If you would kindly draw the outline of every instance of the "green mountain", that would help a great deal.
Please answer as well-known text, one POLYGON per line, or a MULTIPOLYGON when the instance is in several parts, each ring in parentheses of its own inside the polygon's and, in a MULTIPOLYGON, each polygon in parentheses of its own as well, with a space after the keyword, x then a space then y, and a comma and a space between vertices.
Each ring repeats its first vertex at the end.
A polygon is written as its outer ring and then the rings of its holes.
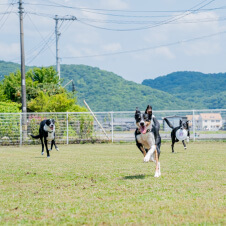
MULTIPOLYGON (((12 72, 17 72, 15 71, 20 70, 20 64, 15 63, 11 62, 7 62, 3 61, 0 60, 0 80, 1 82, 2 78, 3 80, 5 75, 9 75, 12 72)), ((25 68, 26 72, 29 68, 33 68, 31 67, 27 67, 27 65, 25 68)))
MULTIPOLYGON (((207 75, 196 72, 177 72, 154 79, 144 80, 142 84, 138 84, 134 82, 128 81, 117 75, 111 72, 105 71, 98 68, 82 65, 61 65, 61 78, 63 79, 63 83, 70 92, 72 89, 72 83, 66 84, 72 80, 74 82, 78 104, 84 106, 83 99, 87 102, 93 111, 133 111, 137 106, 143 111, 147 104, 151 104, 155 110, 200 109, 207 109, 226 108, 225 103, 226 96, 225 85, 226 74, 213 74, 207 75)), ((0 80, 10 73, 20 69, 20 65, 15 63, 0 61, 0 80)), ((33 67, 26 67, 27 70, 33 67)))
MULTIPOLYGON (((151 104, 155 110, 172 109, 188 109, 195 106, 193 103, 186 103, 186 105, 179 99, 168 93, 126 80, 119 76, 111 72, 104 71, 98 68, 81 65, 61 65, 61 77, 65 79, 64 84, 72 80, 74 81, 76 91, 77 91, 78 102, 82 105, 83 99, 87 102, 93 111, 133 111, 137 106, 142 110, 148 105, 146 104, 151 104)), ((66 87, 69 89, 71 87, 66 87)))
POLYGON ((142 84, 156 89, 164 91, 177 97, 181 99, 186 101, 195 103, 207 109, 226 109, 226 73, 210 74, 205 74, 198 72, 190 72, 186 71, 184 72, 176 72, 169 74, 165 76, 158 77, 155 79, 147 79, 142 82, 142 84))

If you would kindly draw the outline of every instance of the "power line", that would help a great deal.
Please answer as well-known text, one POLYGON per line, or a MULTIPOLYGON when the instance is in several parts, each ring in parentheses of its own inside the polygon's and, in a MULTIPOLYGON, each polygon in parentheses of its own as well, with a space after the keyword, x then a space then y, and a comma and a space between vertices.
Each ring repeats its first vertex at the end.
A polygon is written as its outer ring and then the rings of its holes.
MULTIPOLYGON (((81 11, 85 11, 89 12, 94 11, 113 12, 117 12, 134 13, 173 13, 182 12, 186 12, 189 10, 129 10, 113 9, 109 9, 91 8, 85 8, 73 6, 71 6, 63 4, 56 3, 50 2, 53 4, 49 4, 33 3, 26 3, 24 4, 31 5, 35 5, 51 7, 66 8, 72 9, 76 9, 81 11)), ((127 16, 125 15, 105 14, 103 15, 121 16, 127 16)), ((218 7, 220 8, 206 9, 205 10, 222 9, 222 7, 218 7)), ((198 5, 202 4, 203 3, 199 3, 198 5)))
POLYGON ((13 5, 9 5, 2 17, 0 18, 0 22, 4 19, 5 15, 7 15, 5 19, 0 27, 0 31, 1 30, 7 20, 9 16, 12 12, 13 8, 13 5), (11 6, 11 10, 10 9, 11 6), (8 11, 9 9, 10 11, 8 11))
POLYGON ((113 53, 106 53, 90 55, 81 56, 67 57, 62 57, 62 59, 73 59, 90 58, 95 57, 108 56, 124 54, 138 52, 146 51, 156 49, 163 47, 165 47, 177 45, 182 43, 186 43, 198 40, 200 40, 212 37, 219 35, 221 35, 226 34, 226 31, 221 31, 223 32, 219 32, 203 36, 201 36, 185 40, 178 41, 166 44, 162 44, 157 46, 143 48, 131 50, 115 52, 113 53))
POLYGON ((43 13, 39 13, 28 11, 25 12, 33 15, 45 17, 53 19, 55 15, 51 14, 43 13))
POLYGON ((187 16, 191 14, 195 11, 197 12, 198 11, 208 5, 215 1, 216 0, 212 0, 206 3, 205 2, 208 0, 205 0, 200 3, 194 6, 188 10, 187 9, 186 13, 180 14, 176 16, 174 16, 166 20, 161 21, 156 23, 157 24, 147 26, 139 27, 136 28, 120 29, 117 28, 117 29, 102 27, 90 24, 85 22, 78 19, 79 22, 88 26, 99 29, 111 31, 135 31, 149 29, 164 25, 171 23, 187 16), (195 8, 200 5, 202 5, 199 8, 195 9, 195 8), (204 5, 201 4, 205 3, 204 5))
MULTIPOLYGON (((80 21, 86 21, 96 23, 101 23, 118 24, 126 24, 124 25, 133 24, 155 24, 160 21, 147 20, 149 21, 140 21, 122 20, 108 20, 94 19, 84 18, 80 18, 80 21)), ((217 18, 208 18, 202 19, 184 20, 180 20, 176 22, 172 22, 171 24, 191 23, 209 22, 220 21, 224 21, 226 18, 224 17, 221 17, 217 18)))
MULTIPOLYGON (((27 13, 28 17, 36 30, 39 34, 42 39, 43 42, 46 43, 47 46, 50 50, 53 56, 55 56, 50 47, 48 44, 48 42, 46 42, 44 38, 40 32, 39 31, 35 24, 33 22, 30 16, 29 17, 29 13, 28 15, 27 13)), ((52 33, 53 35, 53 32, 52 33)))
MULTIPOLYGON (((106 30, 116 30, 118 29, 113 29, 95 26, 95 25, 87 23, 87 22, 94 23, 119 24, 121 25, 126 24, 126 25, 131 24, 155 24, 152 26, 158 25, 158 23, 160 23, 159 26, 161 25, 162 21, 150 20, 145 20, 141 21, 137 20, 108 20, 84 18, 78 18, 78 21, 85 24, 85 25, 92 26, 96 28, 98 28, 106 30)), ((193 23, 206 22, 219 21, 223 21, 226 19, 223 17, 221 17, 217 19, 212 19, 210 18, 194 20, 190 21, 186 20, 179 20, 179 18, 177 23, 175 19, 175 22, 169 22, 170 24, 187 23, 193 23)), ((50 18, 54 18, 53 15, 40 13, 30 12, 32 11, 27 11, 28 14, 32 14, 33 15, 46 17, 50 18)), ((135 29, 129 29, 132 30, 137 30, 137 28, 133 28, 135 29)), ((123 30, 127 31, 128 30, 122 29, 120 30, 124 31, 123 30)), ((145 29, 147 29, 150 27, 146 28, 145 26, 145 29)), ((164 23, 162 24, 166 24, 168 23, 164 23)))
MULTIPOLYGON (((105 15, 109 16, 126 17, 150 17, 157 17, 152 15, 151 16, 147 16, 141 15, 143 16, 130 15, 110 14, 109 12, 120 12, 133 14, 134 13, 143 13, 141 14, 148 13, 172 13, 183 12, 187 12, 188 10, 123 10, 105 9, 86 8, 79 7, 56 3, 51 1, 47 1, 51 3, 50 4, 32 3, 27 3, 25 4, 33 5, 37 5, 49 7, 57 7, 61 8, 74 9, 78 10, 95 14, 105 15), (108 12, 109 13, 102 13, 104 12, 108 12)), ((204 11, 215 10, 224 9, 225 7, 226 6, 222 6, 222 7, 206 9, 200 9, 200 11, 204 11)), ((207 1, 208 0, 206 0, 194 6, 197 7, 207 1)), ((197 10, 193 10, 192 8, 189 10, 194 12, 197 10)), ((162 17, 167 17, 165 16, 159 16, 162 17)))
MULTIPOLYGON (((172 15, 120 15, 116 14, 118 15, 112 14, 104 14, 102 15, 110 16, 126 18, 126 17, 131 18, 162 18, 169 17, 172 15)), ((54 18, 55 14, 40 13, 29 11, 27 11, 28 13, 33 14, 39 16, 47 17, 52 18, 54 18)), ((222 7, 215 8, 203 9, 199 9, 199 12, 213 11, 218 10, 226 9, 226 6, 222 6, 222 7)), ((187 12, 188 10, 184 11, 186 10, 177 10, 179 11, 175 11, 175 12, 179 13, 180 12, 187 12)), ((190 10, 191 13, 193 13, 197 12, 197 10, 190 10)), ((168 11, 170 12, 174 12, 174 11, 168 11)))
MULTIPOLYGON (((94 28, 111 31, 135 31, 149 29, 168 24, 175 24, 175 21, 179 21, 182 18, 199 11, 211 3, 215 1, 216 0, 204 0, 197 4, 191 8, 185 11, 177 11, 178 12, 185 12, 182 14, 177 15, 165 20, 160 21, 142 22, 138 21, 138 22, 119 21, 105 20, 100 21, 89 19, 84 18, 78 19, 79 22, 83 24, 94 28), (123 24, 148 24, 148 25, 140 27, 132 28, 113 28, 98 26, 93 23, 113 23, 122 25, 123 24)), ((82 10, 86 10, 89 8, 82 8, 70 6, 68 6, 61 4, 55 3, 51 1, 47 1, 51 3, 51 5, 47 4, 41 4, 39 3, 38 5, 52 6, 61 7, 72 8, 82 10)), ((32 13, 40 16, 44 16, 53 18, 53 16, 49 14, 32 13)), ((163 12, 165 11, 151 11, 146 10, 142 11, 139 12, 163 12)), ((122 10, 105 10, 108 11, 124 11, 122 10)), ((26 3, 32 5, 37 5, 37 3, 26 3)), ((92 9, 97 11, 103 10, 103 9, 92 9)), ((127 11, 130 12, 137 12, 139 11, 127 11)), ((107 14, 105 15, 111 16, 111 14, 107 14)), ((185 23, 191 23, 189 22, 185 21, 187 22, 185 23)), ((177 12, 175 11, 171 11, 172 12, 177 12)), ((166 12, 170 12, 170 11, 166 11, 166 12)))
POLYGON ((40 53, 46 51, 47 49, 48 47, 49 49, 49 45, 54 44, 52 43, 56 40, 51 38, 53 37, 50 37, 44 44, 40 50, 39 49, 38 53, 35 54, 37 55, 35 55, 26 63, 29 64, 35 59, 39 56, 40 56, 40 53))
MULTIPOLYGON (((51 46, 54 42, 55 40, 54 35, 54 31, 51 32, 36 45, 30 49, 26 51, 25 50, 26 59, 31 59, 27 61, 27 64, 31 63, 35 58, 37 58, 40 53, 46 51, 49 47, 51 51, 50 45, 51 46), (38 51, 38 55, 36 52, 39 48, 40 50, 38 51)), ((19 56, 16 57, 12 59, 8 59, 10 60, 8 61, 19 62, 19 56)), ((55 58, 55 55, 54 56, 55 58)))
MULTIPOLYGON (((54 3, 48 0, 46 1, 51 3, 50 4, 24 3, 27 5, 39 5, 43 6, 60 7, 71 8, 93 13, 103 13, 100 11, 107 12, 112 12, 137 13, 164 13, 181 12, 181 14, 171 17, 165 20, 159 21, 146 21, 112 20, 97 20, 86 18, 82 18, 78 19, 79 22, 92 27, 100 29, 116 31, 132 31, 148 29, 167 24, 184 23, 188 23, 207 22, 216 21, 216 19, 207 19, 196 21, 182 21, 181 19, 191 14, 206 10, 222 9, 226 7, 224 6, 218 8, 206 9, 202 9, 216 0, 204 0, 187 10, 158 11, 150 10, 139 11, 137 10, 131 11, 133 10, 123 10, 95 9, 83 8, 68 6, 62 4, 54 3), (97 23, 113 23, 122 25, 123 24, 148 24, 148 26, 144 26, 136 28, 120 29, 114 29, 97 26, 86 22, 97 23), (92 12, 96 10, 98 12, 92 12)), ((40 53, 45 51, 47 48, 52 49, 48 46, 53 43, 53 32, 45 40, 40 33, 37 28, 32 21, 29 14, 51 18, 54 18, 52 14, 46 13, 41 13, 31 12, 27 11, 27 15, 33 24, 35 28, 42 38, 42 40, 37 46, 32 49, 28 51, 27 55, 31 55, 32 50, 36 50, 41 47, 40 51, 33 56, 29 57, 30 58, 29 63, 39 56, 40 53)), ((141 18, 145 16, 127 15, 121 15, 127 17, 141 18)), ((9 13, 8 17, 11 12, 7 12, 10 6, 14 6, 15 2, 10 4, 8 4, 8 7, 4 15, 9 13)), ((107 13, 103 15, 114 16, 121 16, 117 14, 107 13)), ((147 16, 148 17, 169 17, 165 15, 160 15, 154 16, 147 16)), ((72 22, 70 22, 64 27, 64 31, 69 27, 72 22)), ((130 51, 126 51, 117 53, 113 53, 113 55, 118 54, 130 52, 130 51)), ((81 57, 72 57, 74 58, 78 58, 91 57, 93 56, 83 56, 81 57)), ((95 56, 102 56, 107 54, 105 54, 92 55, 95 56)), ((225 20, 226 18, 220 18, 217 20, 225 20)), ((143 51, 141 50, 130 50, 132 51, 143 51)), ((63 59, 70 58, 71 57, 66 57, 63 59)), ((63 22, 59 25, 62 26, 63 22)), ((150 48, 156 48, 155 46, 150 48)), ((168 45, 173 45, 172 43, 168 45)), ((112 53, 109 54, 112 55, 112 53)))

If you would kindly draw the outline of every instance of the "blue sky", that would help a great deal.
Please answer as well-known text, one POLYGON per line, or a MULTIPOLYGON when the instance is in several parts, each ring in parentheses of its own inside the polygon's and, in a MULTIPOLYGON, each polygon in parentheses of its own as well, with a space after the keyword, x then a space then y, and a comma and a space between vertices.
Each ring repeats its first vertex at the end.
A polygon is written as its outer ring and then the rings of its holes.
MULTIPOLYGON (((25 43, 26 65, 44 66, 55 65, 55 24, 54 15, 61 17, 75 16, 78 20, 60 22, 59 55, 61 59, 61 64, 81 64, 88 65, 113 72, 128 80, 140 83, 145 79, 155 78, 177 71, 197 71, 205 73, 213 73, 226 72, 226 41, 226 0, 160 0, 156 1, 150 0, 98 0, 94 1, 88 0, 23 0, 24 6, 24 27, 25 43)), ((18 0, 0 0, 0 60, 10 61, 20 63, 18 0)))

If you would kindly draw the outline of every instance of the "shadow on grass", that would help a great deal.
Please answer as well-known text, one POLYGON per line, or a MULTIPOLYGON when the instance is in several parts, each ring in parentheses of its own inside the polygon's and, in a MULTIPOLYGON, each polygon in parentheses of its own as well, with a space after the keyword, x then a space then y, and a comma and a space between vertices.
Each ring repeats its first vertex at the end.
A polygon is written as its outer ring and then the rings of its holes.
POLYGON ((138 174, 140 175, 135 175, 127 176, 120 178, 123 180, 127 180, 140 179, 146 179, 144 178, 149 176, 150 175, 138 174))

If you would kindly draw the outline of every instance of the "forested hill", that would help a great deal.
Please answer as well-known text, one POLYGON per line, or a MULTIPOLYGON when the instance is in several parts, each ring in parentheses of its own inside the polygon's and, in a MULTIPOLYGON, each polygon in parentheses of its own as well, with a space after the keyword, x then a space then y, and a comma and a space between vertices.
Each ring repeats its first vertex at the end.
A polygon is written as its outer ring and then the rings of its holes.
POLYGON ((176 98, 170 94, 139 84, 134 82, 128 81, 117 75, 111 72, 104 71, 97 68, 81 65, 61 65, 61 77, 65 78, 64 84, 73 79, 77 93, 79 104, 83 104, 82 103, 84 99, 90 106, 92 110, 97 111, 133 111, 138 106, 142 111, 149 103, 153 106, 155 110, 172 109, 185 109, 191 108, 193 104, 187 103, 185 105, 181 102, 179 98, 176 98))
MULTIPOLYGON (((21 69, 20 66, 20 64, 15 63, 11 62, 7 62, 3 61, 0 60, 0 82, 4 77, 5 75, 9 75, 11 73, 16 72, 16 71, 21 69)), ((26 71, 30 68, 33 68, 31 67, 26 67, 28 66, 25 67, 26 71)))
POLYGON ((198 72, 191 72, 185 71, 183 72, 176 72, 169 74, 165 76, 158 77, 155 79, 147 79, 142 82, 142 84, 153 88, 167 92, 179 98, 190 102, 194 102, 203 106, 208 109, 215 109, 220 108, 218 109, 226 108, 226 73, 210 74, 205 74, 198 72))
MULTIPOLYGON (((226 108, 226 102, 225 104, 226 94, 225 88, 226 86, 226 74, 213 74, 207 75, 196 72, 177 72, 151 80, 144 80, 142 85, 134 82, 128 81, 113 73, 102 70, 98 68, 82 65, 61 65, 61 78, 64 78, 63 85, 67 84, 70 80, 74 81, 76 91, 77 91, 76 95, 78 100, 78 104, 83 105, 83 100, 87 101, 93 111, 133 111, 138 106, 142 111, 147 104, 151 104, 155 110, 162 110, 166 109, 170 110, 183 109, 207 109, 226 108)), ((20 65, 18 64, 8 62, 0 61, 0 80, 4 79, 4 75, 9 75, 10 73, 20 69, 20 65)), ((65 87, 70 91, 72 90, 72 82, 65 87)), ((26 67, 26 70, 31 68, 33 67, 26 67)))

